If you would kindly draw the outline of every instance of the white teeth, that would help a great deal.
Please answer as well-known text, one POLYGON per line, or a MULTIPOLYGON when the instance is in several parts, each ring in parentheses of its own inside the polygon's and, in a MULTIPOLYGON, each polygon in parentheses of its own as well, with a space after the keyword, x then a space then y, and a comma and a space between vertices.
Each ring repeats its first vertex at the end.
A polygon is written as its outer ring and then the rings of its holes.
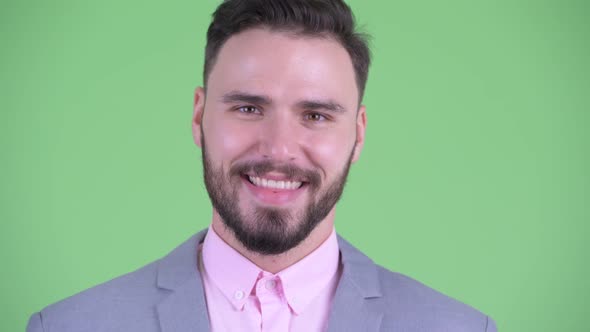
POLYGON ((269 180, 262 178, 257 177, 249 176, 249 180, 255 185, 261 187, 269 188, 274 189, 283 189, 292 190, 297 189, 302 186, 302 182, 296 181, 283 181, 269 180))

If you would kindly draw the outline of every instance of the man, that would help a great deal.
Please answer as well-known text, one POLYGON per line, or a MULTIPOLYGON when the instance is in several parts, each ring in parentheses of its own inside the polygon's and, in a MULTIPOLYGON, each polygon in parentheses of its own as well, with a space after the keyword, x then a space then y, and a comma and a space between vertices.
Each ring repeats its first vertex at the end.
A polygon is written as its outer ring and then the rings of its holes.
POLYGON ((367 110, 361 104, 370 61, 365 39, 354 30, 354 21, 349 7, 340 0, 229 0, 218 6, 208 31, 203 88, 197 88, 194 98, 193 130, 195 143, 201 147, 205 182, 213 207, 213 217, 209 229, 198 233, 165 257, 136 271, 49 306, 31 317, 27 331, 36 331, 398 331, 496 331, 495 324, 490 318, 411 279, 378 266, 336 234, 334 229, 335 205, 341 195, 350 165, 359 158, 364 142, 367 110))

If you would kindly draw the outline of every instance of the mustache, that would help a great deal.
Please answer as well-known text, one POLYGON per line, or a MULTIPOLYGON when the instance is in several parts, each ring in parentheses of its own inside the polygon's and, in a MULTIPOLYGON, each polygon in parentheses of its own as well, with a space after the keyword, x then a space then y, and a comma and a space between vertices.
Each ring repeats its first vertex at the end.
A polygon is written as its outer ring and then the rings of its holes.
POLYGON ((254 175, 258 177, 263 177, 266 173, 275 172, 283 174, 290 179, 297 179, 306 182, 313 187, 319 187, 321 180, 321 176, 319 172, 314 170, 304 169, 292 164, 279 164, 270 160, 263 161, 248 161, 234 164, 229 170, 230 176, 234 175, 239 176, 246 173, 254 175))

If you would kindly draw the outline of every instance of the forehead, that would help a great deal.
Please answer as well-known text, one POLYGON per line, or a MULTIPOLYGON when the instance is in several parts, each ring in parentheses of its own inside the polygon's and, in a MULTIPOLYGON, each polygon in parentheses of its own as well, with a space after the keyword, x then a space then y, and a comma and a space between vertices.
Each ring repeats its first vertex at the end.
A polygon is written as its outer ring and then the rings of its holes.
POLYGON ((229 38, 222 47, 208 79, 207 94, 211 97, 235 90, 253 93, 263 93, 277 100, 289 101, 298 98, 332 98, 356 108, 358 94, 352 62, 346 50, 335 39, 328 37, 319 37, 299 36, 286 32, 276 32, 261 28, 245 30, 229 38))

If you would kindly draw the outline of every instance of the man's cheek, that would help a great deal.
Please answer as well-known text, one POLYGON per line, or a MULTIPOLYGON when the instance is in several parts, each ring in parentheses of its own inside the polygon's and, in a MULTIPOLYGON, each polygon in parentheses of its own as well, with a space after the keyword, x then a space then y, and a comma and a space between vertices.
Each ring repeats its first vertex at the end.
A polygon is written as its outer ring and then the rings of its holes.
POLYGON ((230 159, 234 159, 236 156, 241 154, 247 145, 247 135, 234 128, 212 126, 207 132, 210 133, 205 138, 207 145, 210 150, 210 155, 215 156, 214 158, 230 159))
POLYGON ((240 137, 241 136, 231 132, 227 132, 220 137, 220 144, 219 148, 231 155, 238 154, 242 150, 244 145, 246 141, 240 137))
POLYGON ((309 149, 317 161, 322 167, 332 168, 335 166, 328 166, 331 165, 342 165, 346 161, 348 154, 352 149, 349 143, 340 137, 331 137, 329 138, 317 139, 310 141, 313 143, 309 145, 309 149))

